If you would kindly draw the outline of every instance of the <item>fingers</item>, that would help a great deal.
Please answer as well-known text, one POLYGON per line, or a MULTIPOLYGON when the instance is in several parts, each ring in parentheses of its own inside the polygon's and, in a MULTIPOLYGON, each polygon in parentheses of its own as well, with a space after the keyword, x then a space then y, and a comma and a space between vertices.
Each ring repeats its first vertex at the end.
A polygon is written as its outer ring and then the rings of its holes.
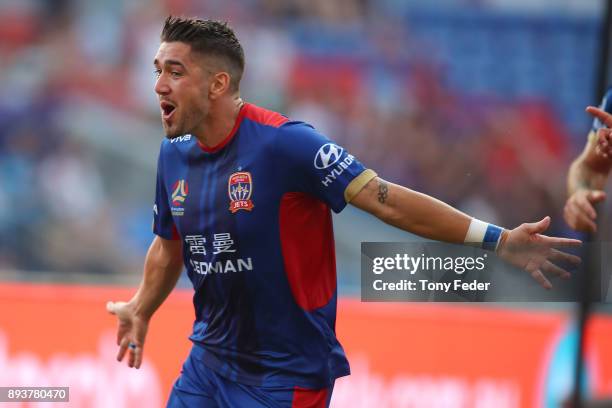
POLYGON ((127 349, 128 357, 127 363, 128 367, 137 369, 140 368, 142 361, 143 348, 142 344, 135 341, 128 341, 126 349, 127 349))
POLYGON ((550 289, 552 288, 552 284, 550 282, 544 275, 540 269, 537 269, 531 272, 530 273, 530 274, 540 285, 546 289, 550 289))
POLYGON ((612 150, 612 143, 611 136, 612 130, 608 128, 600 128, 597 132, 597 138, 596 153, 602 156, 607 159, 611 156, 612 150))
POLYGON ((118 340, 119 350, 117 356, 117 360, 121 362, 127 354, 127 365, 130 367, 134 367, 139 368, 141 364, 142 360, 143 341, 134 340, 134 333, 128 333, 124 332, 118 335, 118 340))
POLYGON ((556 249, 551 249, 551 253, 550 258, 552 261, 561 262, 565 262, 577 265, 581 263, 581 261, 580 257, 560 251, 556 249))
POLYGON ((545 261, 542 265, 541 270, 546 273, 553 275, 563 277, 561 278, 567 279, 571 276, 569 272, 562 268, 556 265, 549 261, 545 261))
POLYGON ((572 229, 581 231, 596 232, 597 226, 593 218, 589 217, 576 203, 576 200, 571 200, 573 201, 567 203, 564 209, 564 218, 567 223, 572 229))
POLYGON ((120 326, 117 332, 116 343, 119 347, 121 344, 121 342, 124 336, 126 331, 121 328, 123 327, 120 326))
POLYGON ((591 106, 590 106, 586 108, 586 111, 594 117, 598 119, 608 127, 612 127, 612 115, 598 108, 591 106))
POLYGON ((590 203, 596 203, 604 201, 606 197, 606 193, 604 191, 598 190, 592 190, 587 194, 587 198, 590 203))
POLYGON ((112 302, 114 301, 109 301, 106 305, 106 309, 109 313, 117 316, 121 319, 126 314, 127 308, 127 303, 122 301, 112 302))
POLYGON ((543 232, 547 229, 550 224, 551 219, 548 215, 538 222, 534 223, 526 223, 525 226, 526 231, 530 234, 534 234, 543 232))
POLYGON ((597 225, 594 220, 590 218, 584 213, 578 213, 575 217, 576 228, 574 229, 585 231, 592 233, 597 233, 597 225))
POLYGON ((116 339, 119 349, 116 357, 117 361, 121 362, 128 352, 127 365, 130 367, 140 368, 142 361, 144 337, 145 337, 147 328, 147 323, 134 318, 127 307, 125 302, 113 302, 109 301, 106 305, 107 311, 119 318, 119 326, 116 339), (137 338, 140 340, 133 340, 137 338))
POLYGON ((128 345, 128 351, 129 355, 128 360, 128 367, 133 368, 139 369, 141 365, 142 361, 143 348, 142 345, 135 342, 130 342, 128 345))
POLYGON ((130 341, 127 338, 121 339, 119 351, 117 355, 117 361, 121 362, 127 353, 128 355, 127 361, 127 365, 131 368, 140 368, 142 361, 143 349, 142 345, 136 342, 130 341))
POLYGON ((111 314, 116 315, 116 306, 114 302, 110 301, 108 301, 106 305, 106 310, 111 314))
POLYGON ((533 260, 529 260, 525 268, 525 269, 540 285, 546 289, 551 289, 552 285, 549 280, 545 277, 540 268, 541 265, 533 260))
POLYGON ((596 200, 600 200, 600 195, 592 194, 596 192, 589 192, 584 198, 576 200, 576 204, 579 209, 585 214, 593 220, 595 220, 597 216, 596 211, 592 204, 596 200))
POLYGON ((128 365, 130 368, 134 367, 136 350, 139 348, 134 344, 136 343, 130 343, 128 346, 128 365))
POLYGON ((577 239, 558 237, 552 237, 544 235, 539 235, 542 243, 548 246, 553 247, 553 246, 558 247, 578 247, 582 245, 582 241, 577 239))
POLYGON ((134 351, 134 367, 137 369, 139 369, 142 363, 143 348, 142 346, 138 346, 134 351))
POLYGON ((602 201, 606 198, 605 192, 598 190, 582 190, 573 194, 567 202, 564 208, 564 218, 569 226, 576 230, 592 232, 593 234, 598 229, 595 221, 597 217, 597 212, 593 205, 595 203, 602 201))
POLYGON ((117 356, 117 361, 121 362, 123 359, 128 348, 129 342, 129 340, 125 337, 121 339, 119 346, 119 350, 117 356))

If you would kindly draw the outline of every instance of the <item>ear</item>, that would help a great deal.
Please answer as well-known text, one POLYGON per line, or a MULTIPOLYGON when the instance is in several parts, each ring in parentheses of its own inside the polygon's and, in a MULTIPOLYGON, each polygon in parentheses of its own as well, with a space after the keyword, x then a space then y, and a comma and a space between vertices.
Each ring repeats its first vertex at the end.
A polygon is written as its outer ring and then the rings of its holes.
POLYGON ((209 97, 214 100, 220 97, 230 90, 230 86, 231 78, 229 73, 221 71, 217 73, 213 74, 212 79, 209 86, 209 97))

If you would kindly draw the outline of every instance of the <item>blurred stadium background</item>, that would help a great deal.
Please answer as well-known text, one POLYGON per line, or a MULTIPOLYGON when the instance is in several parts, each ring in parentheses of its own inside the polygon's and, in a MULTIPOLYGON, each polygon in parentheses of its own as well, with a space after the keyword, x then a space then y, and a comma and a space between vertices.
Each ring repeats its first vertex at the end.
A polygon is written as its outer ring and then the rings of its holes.
MULTIPOLYGON (((114 319, 104 313, 105 300, 129 298, 141 275, 143 257, 153 235, 150 230, 156 159, 162 133, 155 93, 152 63, 164 17, 170 13, 228 20, 237 31, 247 54, 247 69, 241 92, 246 100, 310 122, 384 177, 435 196, 482 219, 510 227, 551 214, 554 234, 573 235, 562 221, 567 166, 583 147, 591 123, 583 108, 597 101, 604 2, 597 0, 152 0, 0 0, 0 329, 0 385, 71 385, 71 406, 98 407, 161 406, 187 352, 191 317, 189 283, 186 278, 152 323, 144 369, 135 373, 114 361, 114 319)), ((576 338, 573 304, 529 303, 465 305, 369 304, 359 302, 360 241, 403 241, 416 239, 349 208, 335 218, 341 300, 337 330, 353 364, 353 376, 338 381, 332 407, 557 407, 571 390, 576 338)), ((601 307, 589 328, 585 389, 588 395, 612 395, 612 321, 609 308, 601 307)), ((519 278, 510 273, 499 273, 507 286, 519 278)))

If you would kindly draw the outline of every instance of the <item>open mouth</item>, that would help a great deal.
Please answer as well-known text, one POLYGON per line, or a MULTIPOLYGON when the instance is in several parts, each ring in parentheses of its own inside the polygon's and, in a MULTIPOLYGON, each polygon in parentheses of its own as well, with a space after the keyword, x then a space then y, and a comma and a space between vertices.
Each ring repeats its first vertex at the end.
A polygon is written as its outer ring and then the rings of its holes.
POLYGON ((164 120, 166 120, 170 118, 174 112, 176 108, 172 103, 166 101, 162 101, 161 100, 160 105, 162 112, 162 116, 164 120))

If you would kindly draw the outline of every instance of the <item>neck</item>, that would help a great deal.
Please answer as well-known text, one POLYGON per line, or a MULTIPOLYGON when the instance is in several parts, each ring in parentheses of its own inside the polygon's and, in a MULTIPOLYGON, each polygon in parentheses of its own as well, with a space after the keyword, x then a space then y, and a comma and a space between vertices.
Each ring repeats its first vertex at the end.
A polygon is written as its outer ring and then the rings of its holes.
POLYGON ((223 141, 231 132, 235 124, 241 108, 245 102, 237 95, 230 98, 220 100, 215 104, 211 104, 210 109, 204 121, 198 130, 193 135, 204 145, 208 147, 214 147, 223 141))

